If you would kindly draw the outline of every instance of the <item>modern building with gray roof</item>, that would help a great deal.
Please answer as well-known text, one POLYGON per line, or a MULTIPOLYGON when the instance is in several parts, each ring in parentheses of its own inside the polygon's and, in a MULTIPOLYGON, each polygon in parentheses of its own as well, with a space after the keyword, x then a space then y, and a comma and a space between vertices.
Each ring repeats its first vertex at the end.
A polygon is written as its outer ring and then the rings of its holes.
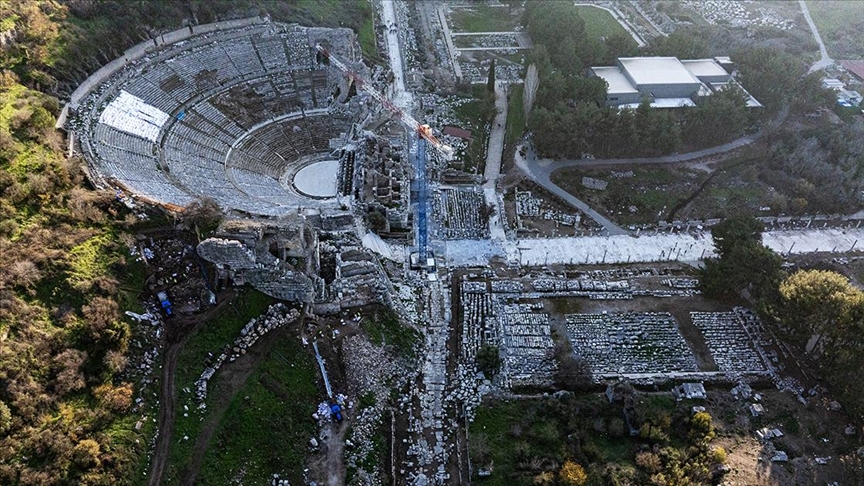
MULTIPOLYGON (((636 108, 645 98, 650 101, 652 107, 663 108, 694 106, 698 100, 732 84, 738 85, 731 74, 732 66, 727 58, 680 60, 674 57, 633 57, 617 59, 617 66, 590 67, 590 75, 599 77, 605 80, 608 86, 606 105, 627 108, 636 108)), ((748 106, 754 107, 762 106, 748 93, 748 106)))

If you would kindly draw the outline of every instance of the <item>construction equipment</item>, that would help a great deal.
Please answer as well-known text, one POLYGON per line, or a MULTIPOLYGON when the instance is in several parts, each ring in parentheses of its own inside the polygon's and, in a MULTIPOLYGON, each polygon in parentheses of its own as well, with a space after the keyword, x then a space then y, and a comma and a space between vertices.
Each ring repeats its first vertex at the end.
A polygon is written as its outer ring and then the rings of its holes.
POLYGON ((167 317, 171 317, 173 314, 172 305, 168 297, 166 292, 161 291, 157 293, 157 297, 163 310, 167 317))
POLYGON ((334 65, 349 77, 355 84, 358 88, 363 90, 369 94, 386 108, 401 122, 428 142, 432 146, 441 153, 446 160, 451 160, 453 156, 453 149, 449 146, 443 143, 434 136, 429 125, 420 123, 409 114, 398 107, 370 84, 363 79, 356 73, 334 56, 325 48, 320 45, 316 45, 316 49, 324 56, 326 57, 330 64, 334 65))

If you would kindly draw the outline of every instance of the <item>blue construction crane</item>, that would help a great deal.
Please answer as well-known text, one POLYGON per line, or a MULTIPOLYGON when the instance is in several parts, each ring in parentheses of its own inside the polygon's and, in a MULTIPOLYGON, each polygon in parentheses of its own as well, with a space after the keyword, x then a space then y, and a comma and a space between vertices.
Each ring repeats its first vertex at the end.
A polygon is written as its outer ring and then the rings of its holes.
POLYGON ((415 159, 415 180, 417 203, 417 218, 416 227, 418 250, 418 264, 422 266, 426 264, 428 245, 427 201, 426 164, 426 140, 422 137, 417 137, 417 147, 415 159))

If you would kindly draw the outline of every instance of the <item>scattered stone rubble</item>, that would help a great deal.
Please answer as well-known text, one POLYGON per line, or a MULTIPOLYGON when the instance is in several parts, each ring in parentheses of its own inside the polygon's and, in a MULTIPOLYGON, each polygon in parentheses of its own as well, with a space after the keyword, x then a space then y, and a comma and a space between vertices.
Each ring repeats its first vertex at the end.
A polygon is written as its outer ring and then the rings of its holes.
POLYGON ((503 362, 500 378, 504 387, 508 389, 525 386, 542 387, 551 385, 553 375, 557 367, 553 352, 554 344, 552 340, 549 315, 538 311, 543 307, 539 304, 514 304, 501 307, 499 322, 503 362))
POLYGON ((767 370, 766 365, 755 346, 754 338, 748 331, 747 326, 755 327, 759 324, 754 314, 739 308, 730 312, 690 312, 693 324, 701 331, 712 356, 720 371, 727 372, 763 372, 767 370))
POLYGON ((633 313, 595 314, 571 314, 566 316, 567 327, 575 352, 590 363, 596 380, 607 376, 650 373, 698 372, 695 358, 678 330, 677 324, 671 314, 649 312, 633 313))
MULTIPOLYGON (((349 336, 342 342, 342 346, 349 394, 358 397, 370 393, 373 397, 372 404, 356 410, 352 420, 350 435, 347 439, 345 456, 346 467, 355 469, 363 478, 363 484, 381 484, 377 463, 374 471, 365 470, 364 459, 373 451, 374 445, 373 439, 380 437, 382 420, 389 419, 385 414, 391 388, 402 389, 405 385, 410 375, 408 363, 393 359, 385 349, 373 345, 365 339, 358 336, 349 336)), ((399 407, 410 406, 410 400, 406 397, 400 402, 399 407)))
POLYGON ((787 19, 782 17, 772 10, 762 7, 755 7, 753 2, 745 2, 734 0, 684 0, 682 4, 700 13, 709 24, 726 23, 735 27, 767 26, 783 30, 788 30, 794 28, 795 24, 793 20, 787 19), (754 6, 755 12, 748 9, 748 5, 754 6))
POLYGON ((521 191, 515 190, 516 212, 516 230, 525 230, 524 221, 527 218, 536 218, 548 221, 554 221, 562 225, 574 227, 579 225, 582 220, 581 214, 570 214, 561 212, 553 209, 545 208, 543 199, 533 196, 530 191, 521 191))
POLYGON ((435 192, 432 201, 432 208, 435 219, 439 226, 438 233, 443 239, 481 239, 489 237, 489 228, 488 221, 483 218, 489 212, 484 210, 485 204, 484 196, 480 190, 476 189, 446 189, 435 192))

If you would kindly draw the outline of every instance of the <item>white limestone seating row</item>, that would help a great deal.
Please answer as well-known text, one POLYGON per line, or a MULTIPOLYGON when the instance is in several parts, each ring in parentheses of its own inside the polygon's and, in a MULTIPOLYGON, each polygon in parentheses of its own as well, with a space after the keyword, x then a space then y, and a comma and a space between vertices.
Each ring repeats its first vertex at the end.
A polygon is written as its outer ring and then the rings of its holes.
POLYGON ((325 152, 329 151, 329 142, 331 138, 336 138, 346 127, 341 120, 326 115, 289 119, 273 123, 255 131, 232 150, 228 162, 230 166, 237 167, 278 178, 297 157, 308 154, 325 152))
MULTIPOLYGON (((130 157, 125 157, 126 163, 120 165, 110 162, 111 157, 102 160, 103 170, 113 175, 128 190, 143 198, 155 201, 161 201, 179 206, 185 206, 194 198, 181 189, 162 172, 154 169, 155 159, 149 159, 143 156, 136 156, 130 157)), ((111 151, 119 151, 119 149, 110 148, 111 151)))
POLYGON ((679 331, 674 317, 668 313, 616 313, 614 314, 571 314, 566 316, 567 328, 575 352, 589 362, 595 375, 604 375, 648 373, 693 372, 699 371, 693 354, 679 331))
POLYGON ((719 371, 732 372, 765 371, 767 367, 753 346, 752 339, 745 329, 741 314, 734 312, 691 312, 691 318, 694 324, 702 333, 711 354, 719 371))
MULTIPOLYGON (((250 205, 244 202, 252 194, 270 204, 278 204, 291 199, 275 178, 268 180, 239 172, 240 178, 233 181, 225 173, 224 159, 229 147, 226 132, 212 130, 208 133, 221 133, 220 138, 207 137, 205 132, 191 129, 189 124, 177 123, 165 140, 164 156, 173 176, 196 193, 209 195, 221 203, 247 211, 261 211, 261 206, 257 204, 250 205)), ((135 172, 108 170, 120 180, 132 177, 141 184, 154 175, 147 175, 148 172, 158 172, 158 160, 152 154, 154 145, 142 139, 130 136, 104 125, 97 125, 98 138, 103 144, 97 149, 103 158, 109 157, 108 146, 124 148, 110 152, 110 160, 123 160, 139 155, 148 157, 147 163, 134 163, 135 172)), ((322 143, 330 134, 326 128, 332 124, 328 117, 320 117, 324 123, 309 122, 310 130, 302 130, 298 137, 308 139, 308 145, 300 145, 304 149, 314 150, 314 143, 322 143), (314 131, 317 137, 311 137, 309 131, 314 131)), ((251 167, 253 171, 277 178, 278 173, 273 170, 251 167)), ((155 192, 135 186, 145 194, 155 192)), ((170 202, 177 204, 182 202, 175 197, 170 202)), ((176 197, 183 191, 172 191, 176 197)), ((284 169, 286 160, 279 165, 284 169)), ((188 200, 184 193, 181 201, 188 200)), ((126 165, 111 164, 111 167, 126 165)))
POLYGON ((233 167, 231 171, 234 181, 239 188, 248 194, 254 194, 254 198, 276 205, 284 203, 286 196, 286 191, 277 180, 251 171, 233 167))
POLYGON ((149 104, 143 100, 125 91, 121 90, 118 96, 104 108, 99 119, 99 123, 111 126, 124 132, 144 138, 153 142, 157 140, 162 128, 169 118, 168 114, 149 104))

